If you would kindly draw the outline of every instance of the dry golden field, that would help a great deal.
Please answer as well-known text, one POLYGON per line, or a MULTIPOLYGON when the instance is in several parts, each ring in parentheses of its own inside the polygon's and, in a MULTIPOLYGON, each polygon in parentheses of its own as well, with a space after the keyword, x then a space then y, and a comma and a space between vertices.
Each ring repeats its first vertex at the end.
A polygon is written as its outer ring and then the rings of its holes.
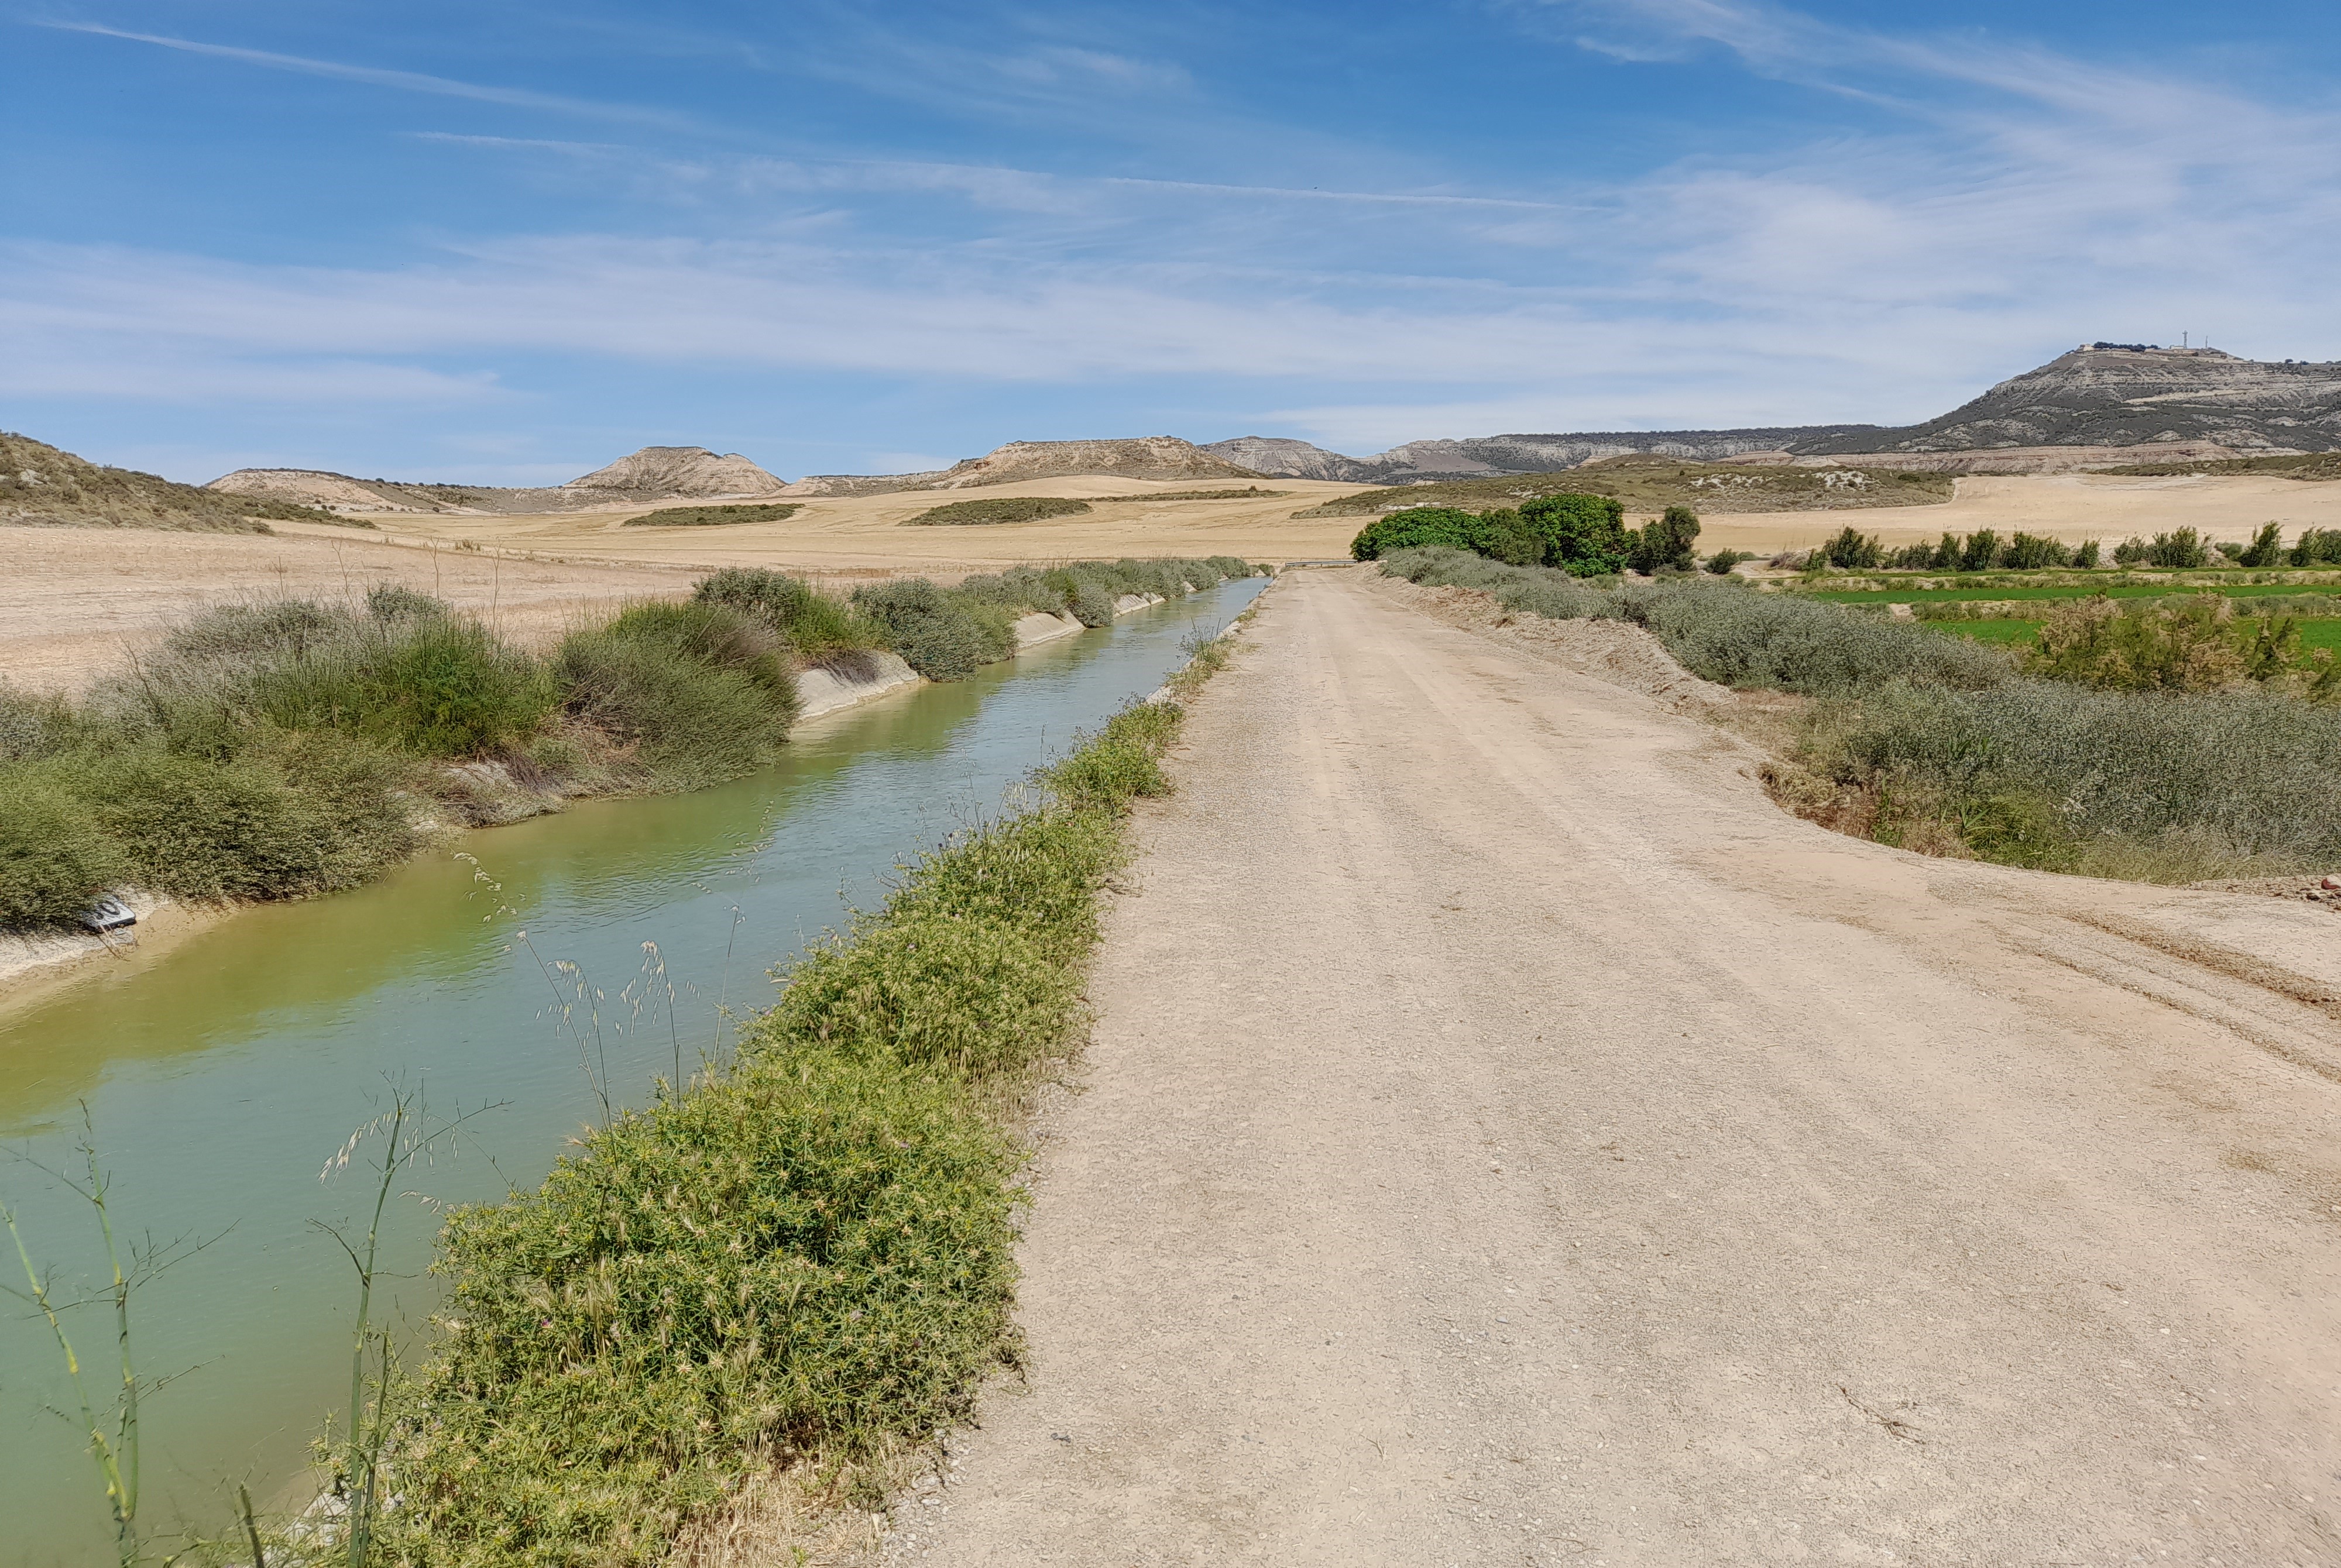
MULTIPOLYGON (((1230 554, 1266 562, 1345 556, 1362 517, 1293 518, 1293 513, 1368 487, 1311 481, 1260 481, 1277 495, 1222 501, 1101 501, 1094 498, 1200 488, 1194 481, 1151 483, 1107 476, 1082 476, 961 491, 922 491, 856 498, 808 498, 802 511, 780 522, 669 529, 622 526, 636 511, 613 511, 497 518, 382 513, 374 520, 391 533, 603 562, 773 565, 822 572, 921 572, 945 579, 1011 562, 1126 556, 1230 554), (1091 498, 1091 513, 1022 523, 946 527, 906 525, 906 519, 946 501, 1022 495, 1091 498)), ((2191 524, 2213 537, 2245 538, 2263 521, 2280 521, 2289 538, 2304 526, 2341 527, 2341 486, 2275 478, 2125 478, 2067 475, 1961 477, 1950 502, 1855 511, 1707 513, 1700 545, 1768 552, 1814 544, 1849 523, 1897 544, 1981 528, 2047 533, 2074 543, 2093 537, 2110 542, 2191 524)))
MULTIPOLYGON (((205 604, 255 594, 360 595, 375 581, 399 581, 493 618, 508 636, 543 647, 572 623, 630 598, 677 596, 705 568, 764 564, 812 574, 838 591, 873 577, 918 572, 946 581, 1013 562, 1136 556, 1229 554, 1264 562, 1344 557, 1361 518, 1293 518, 1293 514, 1364 487, 1312 481, 1261 481, 1275 495, 1221 501, 1102 501, 1098 498, 1220 486, 1087 476, 956 491, 808 499, 802 511, 780 522, 691 528, 623 527, 631 509, 497 517, 381 513, 377 531, 279 521, 274 536, 196 534, 110 529, 0 527, 0 676, 25 686, 75 690, 157 640, 170 622, 205 604), (908 518, 948 500, 1045 494, 1092 500, 1086 515, 990 526, 905 526, 908 518)), ((1707 513, 1700 546, 1764 552, 1811 546, 1848 523, 1898 544, 1984 527, 2108 541, 2191 524, 2215 538, 2244 538, 2265 521, 2279 521, 2289 539, 2305 526, 2341 527, 2341 485, 2260 476, 2129 478, 2066 475, 1961 478, 1949 503, 1845 512, 1707 513)))

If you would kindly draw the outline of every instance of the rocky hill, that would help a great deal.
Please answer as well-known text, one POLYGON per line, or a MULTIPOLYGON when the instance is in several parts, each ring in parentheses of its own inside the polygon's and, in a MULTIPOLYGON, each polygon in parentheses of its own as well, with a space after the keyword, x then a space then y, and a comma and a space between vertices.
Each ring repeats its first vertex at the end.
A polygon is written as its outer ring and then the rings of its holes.
POLYGON ((738 453, 719 455, 705 448, 647 446, 628 456, 565 484, 564 489, 623 491, 630 498, 702 498, 778 494, 787 483, 738 453))
POLYGON ((1857 437, 1877 428, 1857 424, 1728 430, 1499 435, 1481 438, 1424 440, 1408 442, 1372 457, 1350 457, 1293 440, 1252 436, 1210 443, 1201 450, 1274 476, 1386 484, 1455 481, 1521 473, 1561 471, 1589 461, 1637 453, 1708 462, 1746 453, 1791 450, 1791 444, 1857 437))
POLYGON ((964 460, 947 470, 885 476, 812 475, 780 492, 793 495, 866 495, 910 491, 961 489, 1091 474, 1138 480, 1173 481, 1262 478, 1262 473, 1172 436, 1109 440, 1009 442, 981 458, 964 460))
POLYGON ((206 490, 269 499, 344 512, 408 512, 470 515, 517 515, 679 500, 771 496, 786 490, 786 482, 738 454, 720 455, 700 447, 648 447, 561 486, 517 488, 364 480, 331 471, 285 469, 241 470, 211 481, 206 490))
POLYGON ((1798 454, 1934 453, 2048 447, 2219 446, 2237 452, 2323 452, 2341 448, 2341 363, 2246 361, 2215 350, 2101 344, 2084 346, 1998 384, 1957 410, 1921 424, 1789 444, 1798 454))
POLYGON ((339 522, 332 514, 278 497, 231 497, 140 471, 96 464, 65 451, 22 435, 0 432, 0 523, 144 528, 202 531, 268 532, 266 519, 339 522))

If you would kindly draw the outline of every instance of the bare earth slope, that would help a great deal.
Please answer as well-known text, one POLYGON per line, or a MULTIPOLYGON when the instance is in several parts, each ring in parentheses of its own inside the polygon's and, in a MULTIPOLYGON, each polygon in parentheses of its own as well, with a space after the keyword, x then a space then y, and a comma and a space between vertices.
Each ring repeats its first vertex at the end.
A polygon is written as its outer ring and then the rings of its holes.
POLYGON ((1175 798, 1148 815, 1131 897, 1115 908, 1091 992, 1101 1012, 1087 1083, 1042 1159, 1024 1255, 1030 1387, 991 1396, 945 1488, 898 1511, 893 1555, 940 1563, 2301 1563, 2335 1562, 2341 1296, 2340 1027, 2341 966, 2334 917, 2306 904, 2078 881, 1914 857, 1825 833, 1770 806, 1722 733, 1633 693, 1426 616, 1360 572, 1299 572, 1268 596, 1255 641, 1199 703, 1175 798))

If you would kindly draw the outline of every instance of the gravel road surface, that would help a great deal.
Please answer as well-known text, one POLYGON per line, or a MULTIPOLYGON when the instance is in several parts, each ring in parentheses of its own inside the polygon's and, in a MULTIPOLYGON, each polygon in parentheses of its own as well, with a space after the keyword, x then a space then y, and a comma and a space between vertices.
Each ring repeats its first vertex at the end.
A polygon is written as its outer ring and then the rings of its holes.
POLYGON ((1091 988, 1101 1014, 1081 1094, 1058 1114, 1038 1168, 1024 1255, 1028 1375, 996 1387, 947 1466, 894 1509, 889 1557, 940 1564, 2328 1563, 2341 1561, 2341 919, 2312 904, 2084 881, 1917 857, 1823 832, 1769 803, 1741 741, 1636 692, 1424 612, 1418 591, 1355 571, 1300 571, 1271 590, 1237 661, 1202 695, 1174 766, 1177 797, 1148 810, 1091 988))

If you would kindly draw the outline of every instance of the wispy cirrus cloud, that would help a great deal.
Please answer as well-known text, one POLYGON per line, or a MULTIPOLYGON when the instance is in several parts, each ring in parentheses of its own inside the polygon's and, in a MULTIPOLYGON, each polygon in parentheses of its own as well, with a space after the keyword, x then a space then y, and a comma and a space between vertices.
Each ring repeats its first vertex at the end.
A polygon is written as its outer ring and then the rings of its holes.
POLYGON ((35 22, 34 25, 141 44, 276 71, 355 83, 425 95, 463 99, 515 108, 679 130, 702 128, 696 119, 667 110, 472 82, 416 72, 334 61, 180 37, 138 32, 92 23, 51 20, 35 22))

